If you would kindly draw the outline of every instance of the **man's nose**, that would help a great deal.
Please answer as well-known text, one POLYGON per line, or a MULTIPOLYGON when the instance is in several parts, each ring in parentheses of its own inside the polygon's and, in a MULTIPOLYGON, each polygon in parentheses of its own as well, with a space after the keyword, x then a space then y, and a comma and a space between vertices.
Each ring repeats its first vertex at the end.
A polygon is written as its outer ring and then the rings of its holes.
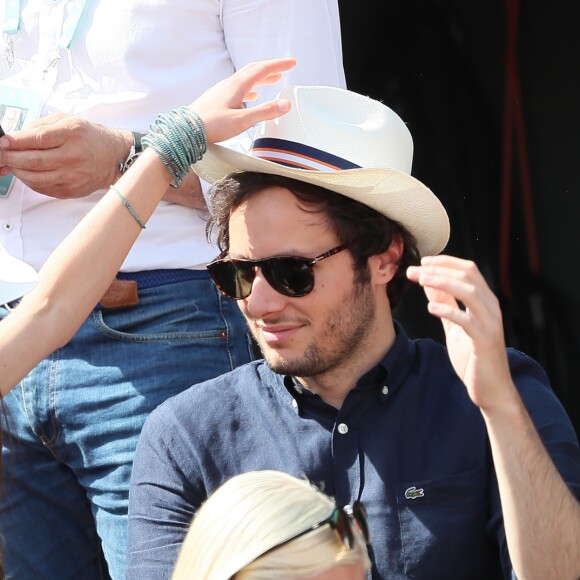
POLYGON ((277 291, 271 286, 264 276, 259 266, 256 270, 256 275, 252 284, 252 290, 250 294, 244 301, 246 310, 249 315, 254 318, 263 318, 269 314, 279 312, 284 308, 287 302, 288 298, 277 291))

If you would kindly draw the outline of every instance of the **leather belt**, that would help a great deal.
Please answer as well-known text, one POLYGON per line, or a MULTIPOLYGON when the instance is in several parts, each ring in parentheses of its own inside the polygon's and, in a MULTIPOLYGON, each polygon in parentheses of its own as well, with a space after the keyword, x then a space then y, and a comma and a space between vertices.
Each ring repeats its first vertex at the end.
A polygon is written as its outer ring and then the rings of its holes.
POLYGON ((139 304, 138 288, 137 281, 115 278, 107 290, 102 297, 99 302, 102 307, 106 309, 115 309, 136 306, 139 304))

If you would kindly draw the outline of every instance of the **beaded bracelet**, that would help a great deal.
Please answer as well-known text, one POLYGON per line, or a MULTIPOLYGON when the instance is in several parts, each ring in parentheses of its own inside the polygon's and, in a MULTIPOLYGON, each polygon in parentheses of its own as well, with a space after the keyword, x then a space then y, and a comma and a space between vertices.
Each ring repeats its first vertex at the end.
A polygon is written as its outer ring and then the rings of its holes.
POLYGON ((187 174, 194 163, 200 160, 207 149, 207 138, 204 126, 199 116, 185 105, 166 113, 159 114, 154 123, 150 126, 150 130, 142 141, 144 147, 151 147, 157 154, 167 168, 173 179, 172 187, 178 187, 180 182, 187 174))

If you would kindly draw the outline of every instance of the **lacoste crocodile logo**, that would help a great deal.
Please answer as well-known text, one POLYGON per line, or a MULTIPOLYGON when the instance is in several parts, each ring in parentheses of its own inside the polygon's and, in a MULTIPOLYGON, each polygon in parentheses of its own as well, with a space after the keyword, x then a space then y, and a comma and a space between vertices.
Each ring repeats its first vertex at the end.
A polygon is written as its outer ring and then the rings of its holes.
POLYGON ((423 488, 418 489, 414 486, 412 486, 405 491, 405 498, 408 499, 414 499, 412 500, 422 497, 424 497, 424 492, 423 488))

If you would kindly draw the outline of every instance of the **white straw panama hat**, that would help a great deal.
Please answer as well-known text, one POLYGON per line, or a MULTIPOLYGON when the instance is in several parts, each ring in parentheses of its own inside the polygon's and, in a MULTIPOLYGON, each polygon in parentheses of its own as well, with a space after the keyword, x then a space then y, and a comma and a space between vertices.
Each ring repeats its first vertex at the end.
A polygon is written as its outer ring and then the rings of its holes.
POLYGON ((210 145, 202 160, 194 165, 195 170, 201 178, 212 183, 234 172, 258 172, 284 176, 317 185, 359 201, 402 225, 416 237, 420 255, 433 255, 443 250, 449 239, 449 219, 442 204, 429 188, 410 175, 413 155, 413 142, 410 132, 399 116, 387 106, 366 96, 336 87, 290 85, 280 91, 278 97, 291 100, 291 110, 277 119, 262 122, 257 126, 250 154, 242 153, 218 144, 210 145))
POLYGON ((38 275, 34 268, 25 262, 10 255, 1 244, 0 247, 0 305, 4 305, 21 297, 35 287, 38 281, 38 275))

